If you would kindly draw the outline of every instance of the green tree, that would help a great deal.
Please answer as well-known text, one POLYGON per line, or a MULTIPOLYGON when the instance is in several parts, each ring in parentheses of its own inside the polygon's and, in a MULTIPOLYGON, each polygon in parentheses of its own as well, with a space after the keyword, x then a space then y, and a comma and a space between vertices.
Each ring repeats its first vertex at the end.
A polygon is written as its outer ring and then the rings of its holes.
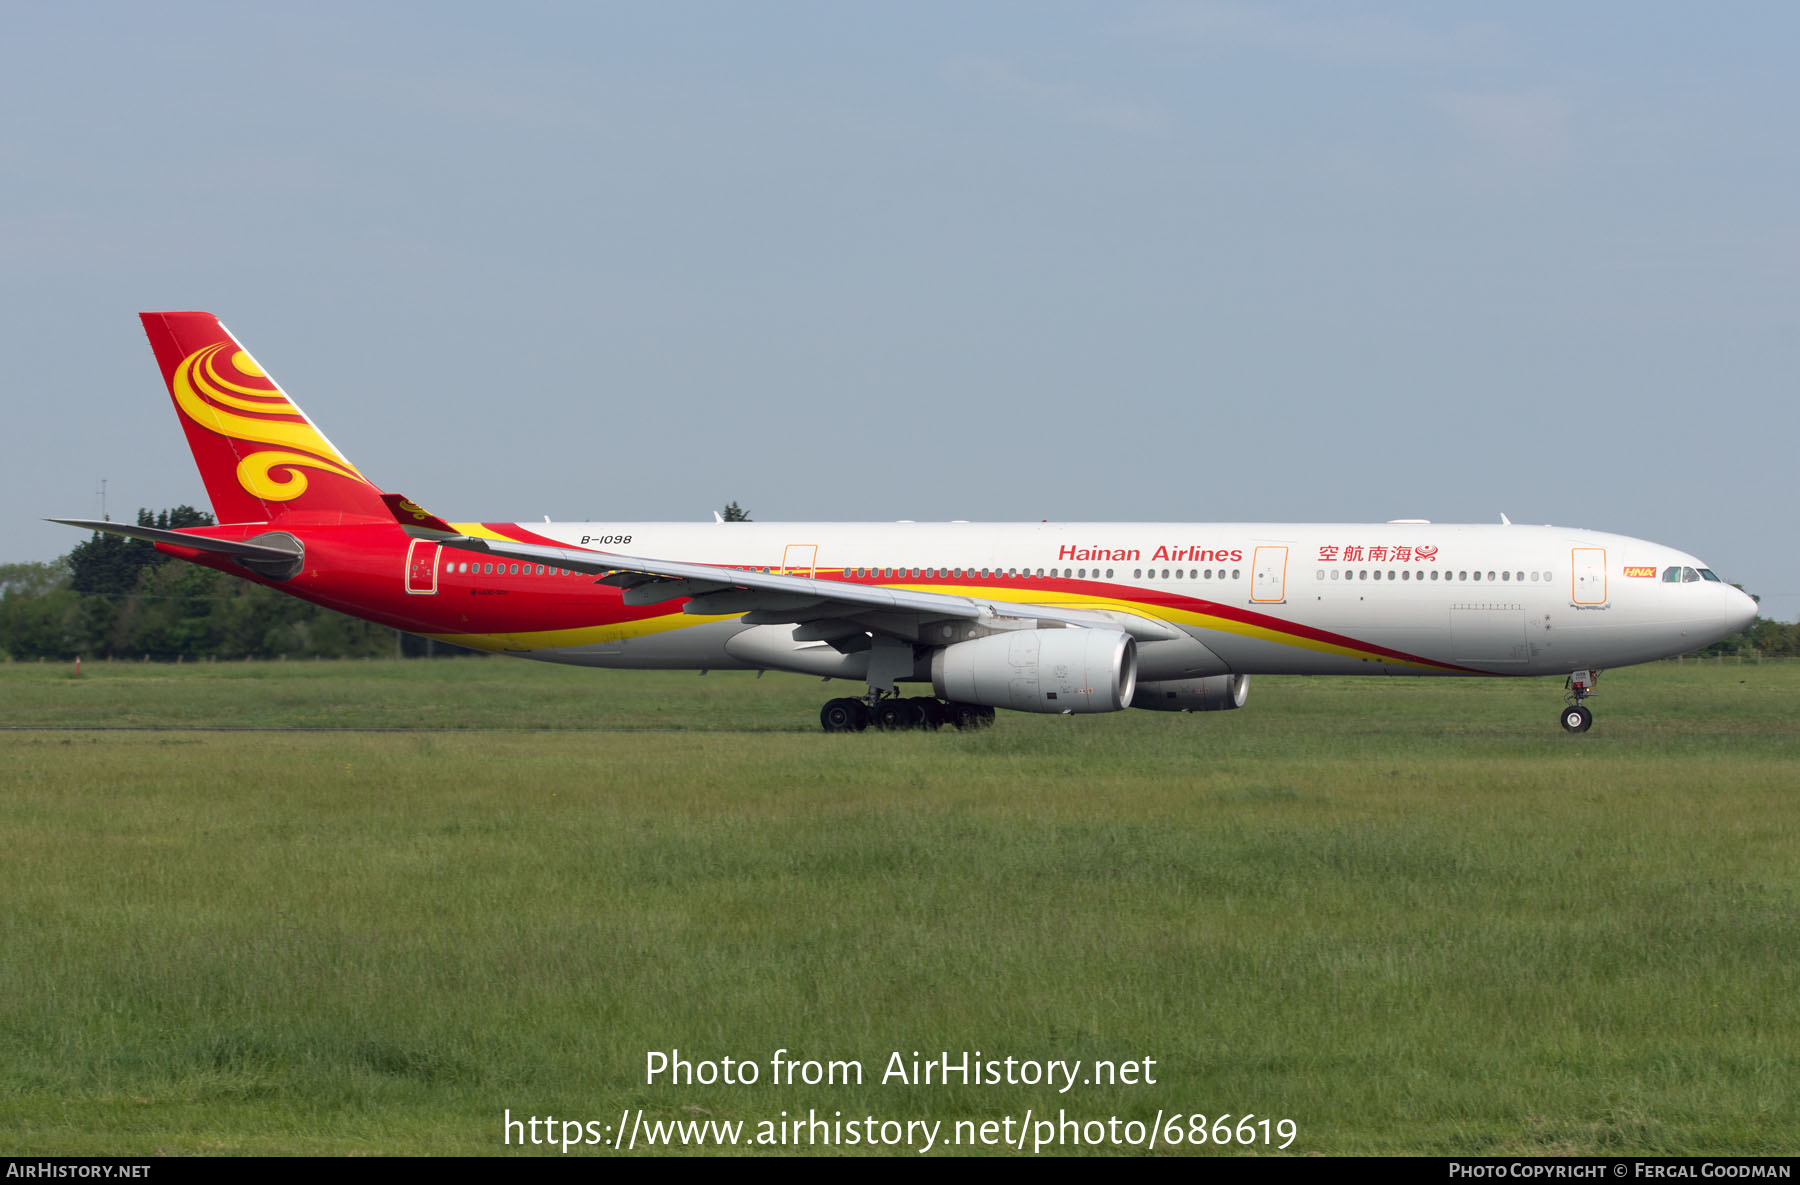
POLYGON ((29 562, 25 563, 0 564, 0 593, 39 596, 58 588, 67 588, 69 581, 68 557, 61 557, 48 563, 29 562))
MULTIPOLYGON (((150 542, 96 531, 87 542, 77 545, 67 557, 71 587, 78 593, 85 595, 125 596, 137 588, 141 571, 169 562, 170 558, 157 552, 150 542)), ((212 515, 185 505, 153 514, 147 509, 140 508, 137 515, 137 526, 171 529, 214 525, 212 515)))
POLYGON ((0 654, 22 659, 61 657, 73 652, 71 634, 78 630, 80 599, 69 588, 68 560, 64 557, 48 563, 20 563, 0 565, 0 654))
POLYGON ((750 516, 733 500, 721 511, 721 518, 726 522, 746 522, 751 521, 750 516))

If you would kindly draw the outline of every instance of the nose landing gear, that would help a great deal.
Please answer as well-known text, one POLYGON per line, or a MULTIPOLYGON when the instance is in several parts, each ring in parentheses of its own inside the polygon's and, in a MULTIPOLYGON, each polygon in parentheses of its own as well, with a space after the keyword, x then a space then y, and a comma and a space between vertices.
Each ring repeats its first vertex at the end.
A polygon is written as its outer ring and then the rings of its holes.
POLYGON ((1595 670, 1579 670, 1572 673, 1567 681, 1568 702, 1560 715, 1560 723, 1564 730, 1572 734, 1585 733, 1592 725, 1593 713, 1581 702, 1593 694, 1599 672, 1595 670))

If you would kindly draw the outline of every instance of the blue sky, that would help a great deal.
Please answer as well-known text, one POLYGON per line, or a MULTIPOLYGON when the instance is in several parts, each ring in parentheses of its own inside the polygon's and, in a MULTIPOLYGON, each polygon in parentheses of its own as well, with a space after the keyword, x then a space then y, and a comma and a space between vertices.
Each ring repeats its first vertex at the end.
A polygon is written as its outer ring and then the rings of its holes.
POLYGON ((161 5, 11 4, 0 53, 0 288, 10 368, 0 560, 50 559, 80 539, 41 516, 93 514, 102 478, 115 516, 204 498, 134 314, 144 308, 216 311, 365 474, 453 519, 702 519, 732 499, 761 519, 1388 520, 1557 522, 1646 537, 1694 551, 1785 621, 1800 617, 1800 564, 1792 546, 1796 375, 1800 373, 1800 190, 1793 123, 1800 10, 1770 5, 1113 4, 161 5))

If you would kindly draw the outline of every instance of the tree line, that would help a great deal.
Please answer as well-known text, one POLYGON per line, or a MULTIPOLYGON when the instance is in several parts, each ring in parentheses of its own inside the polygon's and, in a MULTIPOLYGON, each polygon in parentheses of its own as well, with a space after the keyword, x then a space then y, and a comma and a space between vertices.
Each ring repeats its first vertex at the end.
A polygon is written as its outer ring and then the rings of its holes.
MULTIPOLYGON (((176 661, 418 655, 459 651, 327 610, 270 589, 165 556, 147 542, 98 532, 55 562, 0 564, 0 656, 17 660, 92 658, 116 658, 176 661)), ((1703 655, 1800 657, 1800 625, 1759 618, 1743 632, 1696 652, 1703 655)), ((170 510, 137 512, 138 525, 167 529, 212 525, 212 516, 185 504, 170 510)), ((734 501, 721 516, 725 521, 750 521, 734 501)))
MULTIPOLYGON (((397 650, 396 632, 157 552, 151 543, 98 532, 55 562, 0 564, 0 654, 15 660, 125 658, 163 661, 392 656, 397 650)), ((212 525, 213 516, 186 505, 159 512, 138 511, 137 525, 164 529, 212 525)), ((426 641, 403 635, 397 645, 403 653, 426 653, 426 641)))

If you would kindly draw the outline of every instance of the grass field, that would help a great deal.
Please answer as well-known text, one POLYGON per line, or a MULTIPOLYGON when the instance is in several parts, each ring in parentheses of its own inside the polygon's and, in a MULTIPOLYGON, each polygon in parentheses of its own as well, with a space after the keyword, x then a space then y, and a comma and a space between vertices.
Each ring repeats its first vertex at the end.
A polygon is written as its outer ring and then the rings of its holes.
POLYGON ((850 688, 797 678, 586 672, 497 659, 155 666, 0 666, 0 842, 0 1153, 501 1153, 503 1116, 590 1120, 748 1120, 817 1112, 903 1121, 967 1119, 1253 1114, 1298 1125, 1289 1153, 1793 1153, 1800 1120, 1800 664, 1666 664, 1606 674, 1589 735, 1562 735, 1554 680, 1258 679, 1240 713, 1043 718, 1007 715, 984 733, 823 735, 817 706, 850 688), (879 1081, 892 1052, 1030 1059, 1155 1059, 1155 1085, 906 1085, 879 1081), (685 1058, 756 1062, 756 1085, 646 1083, 646 1053, 678 1049, 685 1058), (794 1058, 861 1062, 863 1085, 774 1085, 768 1061, 781 1048, 794 1058), (96 731, 162 723, 245 731, 96 731))

